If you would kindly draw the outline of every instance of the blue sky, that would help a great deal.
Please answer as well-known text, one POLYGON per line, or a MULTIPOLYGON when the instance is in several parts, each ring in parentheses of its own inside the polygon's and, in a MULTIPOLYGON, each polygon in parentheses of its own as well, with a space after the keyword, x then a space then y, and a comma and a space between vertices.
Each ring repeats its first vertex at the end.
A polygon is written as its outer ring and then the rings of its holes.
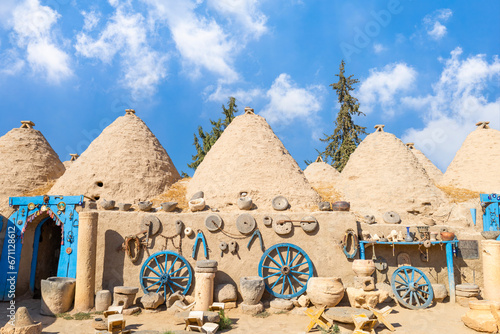
POLYGON ((0 5, 0 98, 2 102, 0 136, 20 125, 19 120, 33 120, 64 162, 71 153, 82 153, 98 134, 127 108, 134 108, 167 150, 178 170, 193 173, 186 165, 194 154, 193 135, 200 124, 209 129, 209 119, 220 118, 222 105, 231 95, 236 97, 240 114, 247 105, 265 117, 301 167, 305 167, 304 160, 315 158, 315 149, 323 150, 324 146, 318 139, 324 133, 332 134, 337 110, 336 96, 329 86, 336 78, 341 60, 346 60, 346 72, 361 80, 354 92, 367 116, 355 119, 372 133, 374 124, 386 124, 386 129, 406 142, 411 141, 444 171, 468 133, 473 130, 477 121, 488 120, 493 128, 500 129, 500 1, 386 1, 292 0, 282 1, 260 0, 115 0, 103 1, 45 0, 1 0, 0 5))

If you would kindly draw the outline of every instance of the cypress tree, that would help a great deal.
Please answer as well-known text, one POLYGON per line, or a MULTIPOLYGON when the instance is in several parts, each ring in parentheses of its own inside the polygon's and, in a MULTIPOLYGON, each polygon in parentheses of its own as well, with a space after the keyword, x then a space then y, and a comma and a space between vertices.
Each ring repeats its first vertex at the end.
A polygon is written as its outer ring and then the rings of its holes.
POLYGON ((353 75, 346 77, 344 68, 345 62, 342 60, 339 73, 335 75, 340 79, 337 82, 330 85, 337 94, 340 107, 335 123, 335 129, 333 134, 328 136, 324 134, 325 138, 320 138, 321 141, 328 143, 325 149, 321 154, 327 163, 329 158, 332 160, 331 165, 340 172, 342 171, 353 152, 361 141, 361 136, 366 134, 365 127, 354 124, 352 117, 361 115, 365 116, 365 114, 359 110, 360 106, 358 100, 349 93, 354 90, 354 85, 360 81, 353 78, 353 75))

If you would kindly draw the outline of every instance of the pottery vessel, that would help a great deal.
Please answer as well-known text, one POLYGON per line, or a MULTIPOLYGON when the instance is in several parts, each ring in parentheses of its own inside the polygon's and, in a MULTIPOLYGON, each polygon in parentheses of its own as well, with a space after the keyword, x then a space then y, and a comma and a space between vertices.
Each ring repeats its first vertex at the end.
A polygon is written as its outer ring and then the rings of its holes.
POLYGON ((455 238, 455 234, 452 232, 441 232, 440 234, 442 241, 450 241, 454 239, 455 238))
POLYGON ((153 203, 149 201, 143 201, 138 203, 139 209, 142 211, 150 211, 152 207, 153 203))
POLYGON ((74 301, 76 280, 77 279, 64 277, 50 277, 45 280, 41 279, 41 303, 40 314, 52 316, 56 314, 67 312, 71 307, 74 301))
POLYGON ((375 270, 375 263, 371 260, 362 260, 358 259, 353 261, 352 268, 355 273, 358 277, 362 277, 371 276, 375 270))
POLYGON ((177 207, 178 202, 164 202, 166 203, 161 203, 161 207, 163 211, 170 212, 174 211, 177 207))
POLYGON ((250 276, 246 277, 242 277, 240 280, 240 291, 243 299, 243 303, 247 305, 255 305, 259 303, 261 299, 264 292, 265 286, 263 278, 258 276, 250 276))
POLYGON ((495 319, 492 313, 490 308, 492 304, 499 314, 500 312, 500 302, 489 301, 485 300, 479 301, 470 301, 469 304, 470 310, 466 314, 462 316, 462 320, 466 326, 473 329, 477 331, 493 333, 497 331, 496 323, 495 319))
POLYGON ((237 205, 240 210, 249 210, 252 208, 253 204, 252 199, 249 197, 240 197, 237 202, 237 205))
POLYGON ((321 307, 324 306, 329 307, 333 307, 337 305, 342 299, 344 295, 344 287, 340 278, 336 277, 311 277, 307 284, 307 295, 313 305, 321 307))

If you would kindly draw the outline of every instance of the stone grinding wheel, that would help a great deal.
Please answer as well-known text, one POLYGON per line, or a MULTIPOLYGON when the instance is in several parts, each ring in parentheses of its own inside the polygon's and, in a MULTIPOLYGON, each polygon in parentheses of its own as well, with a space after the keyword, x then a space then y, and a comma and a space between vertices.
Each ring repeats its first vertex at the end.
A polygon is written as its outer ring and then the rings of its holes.
POLYGON ((219 248, 221 251, 225 251, 228 247, 228 244, 225 242, 223 241, 219 243, 219 248))
POLYGON ((243 234, 248 234, 252 232, 255 228, 256 224, 256 222, 252 215, 246 213, 244 214, 239 215, 236 221, 236 226, 239 232, 243 234))
POLYGON ((288 200, 283 196, 276 196, 272 201, 272 206, 275 210, 279 211, 283 211, 287 209, 289 205, 288 200))
POLYGON ((307 216, 303 218, 302 217, 301 225, 302 229, 307 233, 310 233, 315 231, 318 227, 318 223, 315 217, 311 216, 307 216), (310 221, 315 221, 311 223, 310 221))
POLYGON ((271 216, 264 216, 263 220, 263 224, 266 226, 272 226, 272 224, 273 220, 271 216))
POLYGON ((273 228, 275 232, 279 235, 284 235, 288 234, 292 231, 293 227, 293 223, 288 221, 291 219, 287 216, 282 215, 277 217, 276 218, 272 223, 273 228), (281 221, 287 221, 289 222, 282 223, 278 223, 281 221))
POLYGON ((148 230, 149 232, 149 237, 154 236, 160 231, 161 225, 160 219, 153 215, 145 215, 142 219, 140 226, 141 231, 148 230))
POLYGON ((388 223, 389 224, 399 224, 401 221, 399 214, 395 213, 397 212, 390 211, 385 213, 384 212, 383 218, 384 222, 388 223))
POLYGON ((222 218, 217 214, 209 214, 205 220, 205 225, 208 230, 212 232, 218 231, 222 226, 222 218))

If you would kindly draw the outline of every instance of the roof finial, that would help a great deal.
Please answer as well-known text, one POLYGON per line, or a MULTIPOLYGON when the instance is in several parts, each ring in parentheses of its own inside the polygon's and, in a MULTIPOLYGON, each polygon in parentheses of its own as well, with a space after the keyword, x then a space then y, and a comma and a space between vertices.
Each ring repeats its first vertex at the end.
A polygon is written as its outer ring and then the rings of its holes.
POLYGON ((411 143, 407 143, 406 146, 410 149, 414 149, 414 143, 410 142, 411 143))
POLYGON ((318 155, 317 160, 316 158, 315 162, 324 162, 323 157, 322 159, 321 155, 318 155))
POLYGON ((30 129, 34 127, 35 125, 35 123, 31 121, 21 121, 21 125, 22 124, 20 128, 30 128, 30 129))
POLYGON ((373 127, 377 130, 374 132, 384 132, 384 130, 383 130, 385 126, 386 125, 383 125, 379 124, 381 125, 376 125, 373 127))
POLYGON ((250 107, 245 107, 244 112, 245 110, 245 114, 254 114, 254 109, 250 107))
POLYGON ((476 127, 477 126, 484 129, 490 129, 489 125, 487 125, 491 122, 485 122, 484 121, 476 123, 476 127))
POLYGON ((135 114, 135 110, 133 109, 127 109, 125 111, 127 116, 128 115, 133 115, 135 114))
POLYGON ((70 154, 71 158, 70 161, 75 161, 79 156, 80 155, 76 153, 74 154, 70 154))

